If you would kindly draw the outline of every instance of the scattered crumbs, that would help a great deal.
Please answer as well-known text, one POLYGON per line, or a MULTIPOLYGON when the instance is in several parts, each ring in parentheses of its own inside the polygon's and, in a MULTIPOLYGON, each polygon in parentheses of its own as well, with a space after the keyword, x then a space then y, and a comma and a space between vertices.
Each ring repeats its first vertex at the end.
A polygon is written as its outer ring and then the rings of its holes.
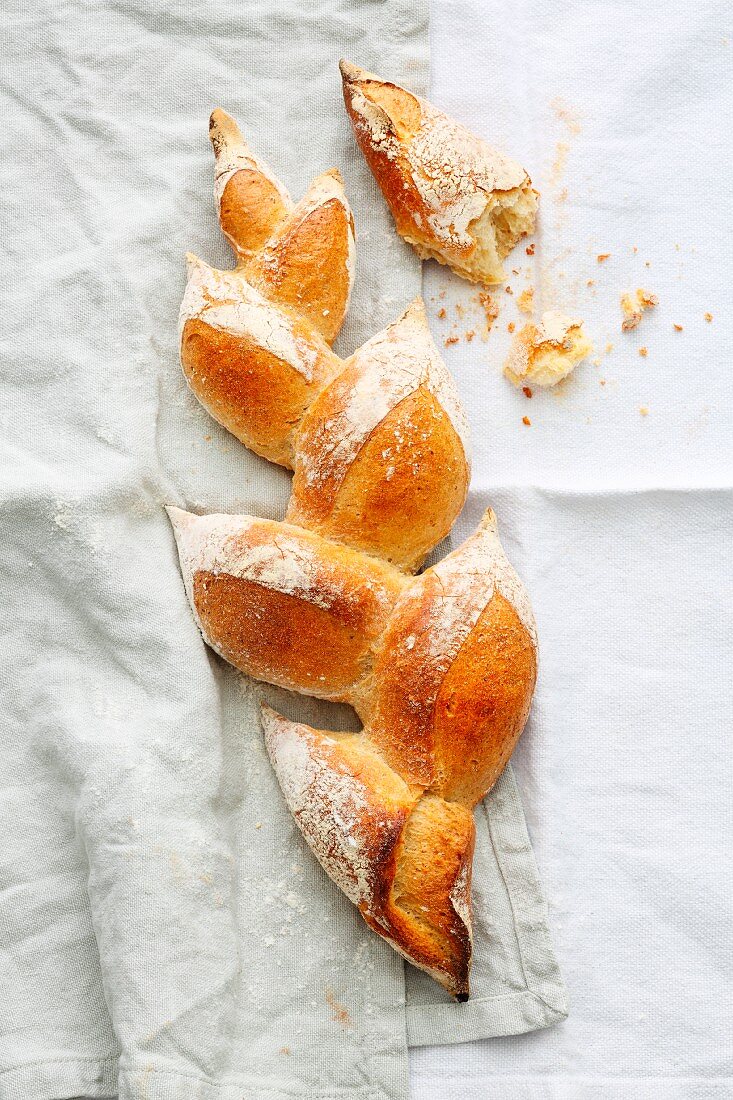
POLYGON ((526 256, 535 256, 535 245, 536 244, 532 243, 525 248, 526 256))
POLYGON ((211 435, 205 435, 204 437, 204 441, 209 442, 211 441, 212 437, 211 435))
POLYGON ((262 828, 262 822, 257 822, 255 825, 255 829, 258 830, 262 828))
POLYGON ((673 325, 673 329, 678 332, 684 331, 683 330, 683 326, 680 324, 674 323, 673 325))
POLYGON ((657 296, 639 287, 633 296, 627 292, 621 296, 621 306, 624 316, 622 324, 622 331, 628 331, 635 329, 640 322, 644 311, 655 307, 658 303, 657 296))
POLYGON ((489 292, 481 292, 479 295, 479 301, 485 313, 487 325, 487 331, 488 333, 499 314, 499 308, 495 299, 489 292))
POLYGON ((349 1027, 353 1026, 347 1009, 341 1003, 337 1001, 333 992, 330 988, 326 990, 326 1002, 332 1010, 334 1022, 340 1023, 344 1027, 349 1027))
POLYGON ((475 335, 475 330, 469 330, 464 334, 466 341, 470 343, 473 339, 475 335))
POLYGON ((530 386, 523 386, 522 391, 526 398, 531 399, 533 395, 530 386))
POLYGON ((597 262, 602 263, 609 259, 612 253, 603 253, 597 255, 597 262))
POLYGON ((636 292, 637 299, 643 309, 655 307, 658 303, 658 297, 651 293, 640 288, 636 292))
POLYGON ((554 191, 556 191, 564 174, 570 146, 567 142, 561 141, 556 143, 555 159, 551 169, 550 178, 550 183, 554 191))
POLYGON ((632 250, 634 254, 637 254, 638 252, 638 247, 634 245, 632 250))
POLYGON ((513 291, 510 285, 505 287, 505 292, 510 295, 513 295, 513 291))
POLYGON ((638 349, 638 353, 640 357, 645 358, 648 356, 648 348, 645 346, 643 346, 638 349))
POLYGON ((526 426, 531 426, 531 421, 528 416, 523 416, 522 421, 522 423, 526 426))
POLYGON ((550 102, 550 106, 559 120, 565 123, 570 133, 576 135, 581 132, 581 127, 578 114, 567 104, 560 97, 556 97, 550 102))
POLYGON ((445 347, 450 346, 457 344, 459 340, 458 336, 454 335, 450 335, 445 339, 444 343, 445 347))
POLYGON ((652 267, 651 266, 651 262, 649 261, 645 261, 645 266, 648 268, 652 267))
POLYGON ((605 354, 610 354, 614 349, 614 345, 610 342, 606 344, 605 350, 605 354))
POLYGON ((279 1053, 285 1055, 291 1055, 292 1053, 290 1048, 286 1046, 282 1046, 284 1047, 281 1047, 279 1053))
POLYGON ((518 269, 512 269, 512 273, 514 276, 518 276, 520 273, 518 269))
POLYGON ((713 321, 713 314, 709 312, 705 312, 704 317, 705 321, 709 323, 713 321))
POLYGON ((445 298, 446 294, 445 288, 439 292, 438 297, 441 300, 445 298))
POLYGON ((517 306, 523 313, 531 314, 533 310, 534 289, 533 287, 529 287, 521 292, 517 299, 517 306))
POLYGON ((440 307, 442 308, 438 311, 437 315, 439 319, 444 319, 446 316, 446 311, 444 307, 440 307))
POLYGON ((591 279, 588 279, 586 283, 587 287, 591 287, 595 286, 595 280, 591 279))
POLYGON ((595 357, 595 358, 591 360, 592 364, 597 367, 600 367, 601 363, 601 361, 600 357, 595 357))
POLYGON ((675 251, 679 252, 680 250, 680 246, 678 242, 674 247, 675 247, 675 251))
POLYGON ((602 386, 605 386, 606 384, 606 379, 604 378, 599 380, 599 384, 602 386))
POLYGON ((515 330, 515 322, 512 321, 507 324, 507 329, 509 333, 513 333, 515 330))
POLYGON ((464 306, 458 301, 455 305, 456 314, 462 318, 465 312, 464 306))
POLYGON ((639 408, 639 412, 642 417, 646 417, 647 416, 649 411, 647 406, 642 406, 639 408))

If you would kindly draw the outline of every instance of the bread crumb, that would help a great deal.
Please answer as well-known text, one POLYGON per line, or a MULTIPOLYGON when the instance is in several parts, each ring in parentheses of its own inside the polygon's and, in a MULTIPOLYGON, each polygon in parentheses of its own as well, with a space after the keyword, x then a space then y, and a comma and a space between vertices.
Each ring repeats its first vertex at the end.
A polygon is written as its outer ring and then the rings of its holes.
POLYGON ((283 1054, 284 1055, 291 1055, 291 1050, 288 1046, 283 1046, 282 1048, 281 1046, 279 1053, 283 1054))
POLYGON ((638 252, 638 247, 634 245, 632 250, 634 254, 637 254, 638 252))
POLYGON ((515 330, 515 322, 508 322, 507 329, 509 333, 513 333, 515 330))
POLYGON ((629 292, 624 293, 621 298, 621 306, 624 316, 622 331, 630 331, 636 328, 640 322, 644 311, 655 307, 658 303, 658 296, 638 287, 634 295, 629 292))
POLYGON ((645 267, 650 268, 651 266, 651 262, 649 261, 645 261, 645 267))
POLYGON ((591 287, 595 286, 595 280, 591 279, 590 279, 586 282, 587 287, 591 287))
POLYGON ((444 307, 440 307, 442 308, 438 311, 437 315, 439 319, 444 319, 446 316, 446 310, 444 307))
POLYGON ((262 822, 257 822, 255 825, 255 829, 258 830, 262 828, 262 822))
POLYGON ((326 990, 326 1002, 332 1010, 334 1021, 339 1023, 344 1027, 349 1027, 353 1026, 352 1022, 347 1009, 341 1003, 337 1001, 333 992, 330 988, 326 990))
POLYGON ((683 326, 679 324, 675 323, 674 322, 673 327, 674 330, 679 332, 683 331, 683 326))
POLYGON ((466 341, 470 343, 473 339, 475 335, 475 330, 469 330, 464 334, 466 341))
POLYGON ((531 426, 531 421, 528 416, 523 416, 522 421, 522 423, 526 426, 531 426))
POLYGON ((518 269, 512 269, 512 273, 514 276, 518 276, 520 273, 518 269))
POLYGON ((647 416, 649 411, 647 406, 642 406, 639 408, 639 412, 642 417, 646 417, 647 416))
POLYGON ((597 262, 602 263, 609 259, 612 253, 603 253, 597 255, 597 262))
POLYGON ((645 346, 643 346, 638 349, 638 353, 640 357, 645 358, 648 356, 648 348, 645 346))
POLYGON ((479 294, 479 301, 485 313, 487 324, 487 333, 491 330, 492 326, 499 314, 499 308, 494 296, 487 292, 483 292, 479 294))
POLYGON ((553 386, 569 375, 576 365, 592 353, 592 344, 585 334, 582 320, 569 318, 556 310, 543 313, 539 326, 529 321, 514 338, 504 368, 504 373, 514 385, 520 386, 528 380, 539 386, 553 386))
POLYGON ((510 295, 513 295, 513 291, 510 285, 505 287, 505 292, 510 295))
POLYGON ((610 342, 606 344, 605 350, 605 354, 610 354, 614 349, 614 345, 610 342))
POLYGON ((606 384, 606 380, 605 378, 599 380, 599 384, 602 386, 605 386, 606 384))
POLYGON ((705 312, 704 317, 705 321, 709 323, 713 321, 713 314, 709 312, 705 312))
POLYGON ((517 299, 517 305, 520 310, 521 311, 527 314, 531 314, 533 310, 534 289, 533 287, 529 287, 521 292, 517 299))
POLYGON ((463 317, 465 312, 464 307, 460 302, 455 304, 456 315, 457 314, 459 318, 463 317))
POLYGON ((533 243, 526 247, 525 251, 527 256, 535 256, 535 244, 533 243))
POLYGON ((444 343, 446 347, 457 344, 459 340, 458 336, 454 335, 450 335, 445 339, 444 343))
POLYGON ((531 388, 528 386, 523 386, 522 389, 523 394, 529 399, 531 399, 533 395, 531 388))
POLYGON ((642 288, 638 288, 636 292, 637 299, 642 308, 645 309, 654 308, 658 303, 658 297, 654 294, 644 290, 642 288))

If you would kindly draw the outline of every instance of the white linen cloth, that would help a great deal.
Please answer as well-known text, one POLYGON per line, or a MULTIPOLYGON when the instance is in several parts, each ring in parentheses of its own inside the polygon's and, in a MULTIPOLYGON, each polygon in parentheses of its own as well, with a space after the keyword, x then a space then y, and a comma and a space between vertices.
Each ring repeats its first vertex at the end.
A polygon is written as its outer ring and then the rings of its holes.
POLYGON ((733 1096, 733 868, 731 732, 733 392, 730 292, 733 210, 730 176, 733 104, 731 7, 722 0, 626 2, 567 0, 435 0, 432 11, 432 96, 437 102, 524 161, 541 193, 541 229, 533 258, 519 248, 508 264, 513 295, 500 292, 502 311, 487 343, 481 343, 479 309, 466 288, 431 264, 424 271, 438 333, 461 337, 444 352, 471 415, 476 459, 468 520, 491 501, 510 554, 529 585, 538 619, 541 653, 539 682, 530 724, 513 760, 550 909, 550 920, 569 994, 569 1019, 537 1034, 411 1052, 413 1100, 719 1100, 733 1096), (601 363, 586 362, 560 389, 526 398, 500 375, 511 323, 523 323, 515 300, 531 284, 541 309, 563 308, 584 318, 601 363), (621 334, 620 294, 639 286, 659 295, 659 303, 632 333, 621 334))
MULTIPOLYGON (((253 145, 298 196, 314 173, 338 164, 354 204, 359 238, 357 285, 341 347, 348 350, 394 319, 420 287, 420 264, 398 238, 352 138, 341 102, 336 59, 343 53, 375 68, 388 58, 390 74, 417 88, 426 84, 427 8, 410 0, 334 0, 307 8, 290 0, 245 5, 173 3, 158 11, 136 0, 92 6, 73 0, 49 12, 20 4, 0 16, 7 43, 2 74, 4 151, 0 171, 11 218, 4 231, 3 460, 0 514, 5 603, 0 868, 0 1099, 26 1100, 119 1094, 122 1100, 261 1100, 407 1096, 407 1044, 453 1041, 547 1026, 565 1015, 565 996, 548 935, 545 908, 511 771, 493 793, 489 818, 478 812, 474 997, 461 1007, 416 973, 370 931, 313 860, 287 812, 263 750, 254 688, 204 648, 187 605, 163 504, 282 517, 290 483, 286 474, 252 455, 212 422, 186 389, 178 364, 176 322, 186 248, 228 264, 214 214, 207 114, 218 102, 236 114, 253 145)), ((354 721, 351 714, 271 692, 274 704, 319 726, 354 721)))

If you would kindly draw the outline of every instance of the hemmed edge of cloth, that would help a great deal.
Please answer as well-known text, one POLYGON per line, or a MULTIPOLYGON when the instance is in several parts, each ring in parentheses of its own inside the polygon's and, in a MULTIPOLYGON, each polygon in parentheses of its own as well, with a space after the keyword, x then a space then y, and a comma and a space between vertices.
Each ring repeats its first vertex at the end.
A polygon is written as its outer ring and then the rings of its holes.
POLYGON ((81 1096, 98 1099, 116 1096, 118 1085, 118 1055, 104 1057, 75 1056, 41 1059, 0 1070, 0 1100, 17 1100, 21 1097, 25 1100, 69 1100, 81 1096))
POLYGON ((471 999, 464 1004, 446 1003, 407 1005, 408 1046, 445 1045, 543 1029, 561 1021, 568 1016, 567 992, 559 969, 549 931, 546 905, 517 787, 512 768, 508 765, 490 795, 481 804, 496 859, 505 884, 512 911, 514 927, 526 988, 494 997, 471 999))

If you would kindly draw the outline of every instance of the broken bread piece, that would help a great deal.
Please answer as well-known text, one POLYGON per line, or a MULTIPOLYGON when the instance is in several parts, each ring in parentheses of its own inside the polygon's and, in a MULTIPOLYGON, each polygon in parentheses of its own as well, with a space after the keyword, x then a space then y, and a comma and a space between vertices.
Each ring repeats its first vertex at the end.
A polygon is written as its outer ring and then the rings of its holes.
POLYGON ((624 317, 622 324, 622 331, 630 331, 636 328, 640 322, 644 311, 654 308, 658 303, 657 296, 639 287, 633 295, 629 292, 624 293, 621 298, 621 306, 624 317))
POLYGON ((425 259, 434 258, 467 280, 487 285, 500 283, 504 277, 502 261, 519 240, 534 231, 538 197, 525 170, 423 99, 348 62, 341 61, 344 101, 359 145, 393 215, 398 233, 425 259))
POLYGON ((504 367, 504 373, 517 387, 527 382, 540 386, 553 386, 569 375, 578 364, 592 352, 592 344, 585 334, 582 320, 571 318, 558 311, 548 311, 543 314, 541 324, 528 323, 515 336, 504 367))

